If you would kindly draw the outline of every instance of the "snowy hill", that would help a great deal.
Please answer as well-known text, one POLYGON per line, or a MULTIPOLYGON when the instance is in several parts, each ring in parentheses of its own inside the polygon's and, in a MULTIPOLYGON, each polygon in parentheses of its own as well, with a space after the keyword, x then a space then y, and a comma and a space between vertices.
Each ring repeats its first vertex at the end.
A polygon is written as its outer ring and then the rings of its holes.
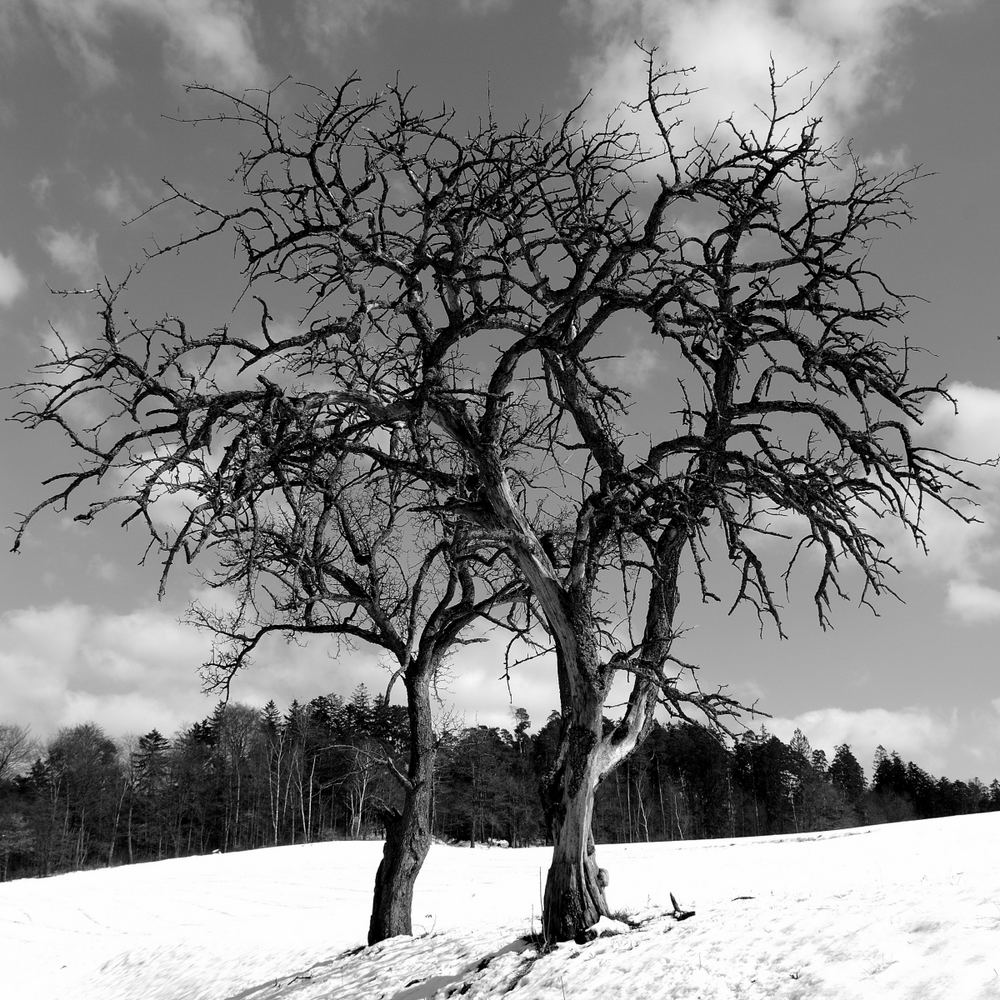
POLYGON ((609 904, 645 921, 637 930, 615 925, 590 945, 564 944, 541 958, 526 936, 538 927, 539 889, 550 851, 434 847, 418 885, 414 914, 417 935, 361 950, 367 927, 372 882, 381 844, 340 842, 171 861, 0 884, 0 995, 7 1000, 277 1000, 427 1000, 452 996, 473 1000, 510 996, 524 1000, 665 1000, 669 998, 956 1000, 1000 999, 1000 813, 793 837, 599 847, 599 862, 610 870, 609 904), (668 915, 670 891, 697 916, 678 924, 668 915))

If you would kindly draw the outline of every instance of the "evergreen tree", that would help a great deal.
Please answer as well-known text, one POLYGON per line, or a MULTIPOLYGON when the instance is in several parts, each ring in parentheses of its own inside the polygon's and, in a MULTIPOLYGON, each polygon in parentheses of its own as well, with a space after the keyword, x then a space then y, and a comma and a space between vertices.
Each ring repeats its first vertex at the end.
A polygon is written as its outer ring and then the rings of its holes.
POLYGON ((809 770, 808 760, 794 752, 779 739, 771 735, 762 727, 760 737, 742 739, 737 746, 734 776, 737 784, 752 798, 755 834, 769 834, 799 831, 797 794, 805 772, 809 770))
POLYGON ((134 860, 137 850, 142 857, 163 858, 165 846, 165 810, 167 806, 166 785, 168 780, 170 763, 170 742, 155 728, 139 739, 130 761, 131 767, 132 788, 126 822, 126 843, 129 859, 134 860))
POLYGON ((907 797, 909 792, 907 780, 906 768, 897 752, 887 754, 884 747, 879 746, 876 751, 872 787, 876 793, 889 793, 901 797, 907 797))
POLYGON ((800 757, 807 763, 811 763, 813 752, 809 741, 800 728, 796 728, 788 745, 789 750, 800 757))
POLYGON ((854 807, 858 804, 865 792, 866 784, 864 772, 862 767, 853 754, 849 745, 845 743, 836 748, 833 760, 829 768, 829 777, 833 786, 840 789, 848 802, 854 807))
POLYGON ((659 780, 654 776, 657 799, 652 805, 660 813, 660 823, 666 825, 665 835, 671 837, 698 838, 722 836, 732 833, 731 768, 730 755, 720 740, 712 733, 699 726, 682 723, 660 728, 659 734, 654 734, 656 755, 654 767, 660 767, 659 780))
POLYGON ((261 713, 260 718, 260 723, 265 736, 272 740, 276 738, 282 722, 281 716, 273 699, 270 699, 267 703, 261 713))
POLYGON ((991 811, 996 811, 1000 810, 1000 780, 995 778, 991 782, 989 788, 988 806, 986 807, 991 811))

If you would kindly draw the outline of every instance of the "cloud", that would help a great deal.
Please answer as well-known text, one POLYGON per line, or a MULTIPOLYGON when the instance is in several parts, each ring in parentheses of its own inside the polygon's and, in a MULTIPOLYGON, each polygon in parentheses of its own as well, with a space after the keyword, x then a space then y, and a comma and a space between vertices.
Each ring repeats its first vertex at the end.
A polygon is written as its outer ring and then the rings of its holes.
POLYGON ((121 578, 121 570, 120 565, 99 555, 95 555, 88 561, 87 572, 90 577, 107 583, 116 581, 121 578))
POLYGON ((960 460, 991 463, 1000 455, 1000 391, 967 383, 953 383, 947 387, 957 406, 936 396, 925 409, 923 426, 913 431, 918 444, 936 447, 953 458, 944 460, 977 485, 978 489, 959 487, 952 492, 958 509, 976 519, 970 524, 938 503, 926 502, 919 516, 928 551, 926 556, 900 524, 863 513, 862 524, 885 543, 887 552, 898 566, 948 578, 948 607, 963 623, 981 622, 991 615, 989 595, 1000 583, 1000 576, 990 585, 1000 566, 1000 469, 994 463, 971 468, 960 460))
POLYGON ((353 34, 365 34, 386 14, 400 8, 400 0, 360 0, 347 4, 332 4, 324 0, 298 0, 296 8, 302 36, 308 48, 314 52, 323 51, 331 44, 353 34))
POLYGON ((948 386, 949 393, 955 398, 956 406, 936 396, 927 407, 924 417, 925 432, 940 439, 946 449, 957 456, 970 458, 975 461, 987 461, 1000 457, 1000 390, 980 386, 965 382, 955 382, 948 386))
POLYGON ((102 613, 82 604, 65 603, 45 608, 32 607, 5 612, 0 618, 0 685, 5 693, 3 711, 42 735, 52 735, 58 727, 92 720, 119 732, 182 721, 175 709, 178 701, 189 707, 196 699, 175 697, 184 685, 195 695, 199 686, 194 672, 207 650, 206 638, 184 628, 158 609, 122 615, 102 613))
POLYGON ((512 4, 514 0, 459 0, 459 7, 465 13, 474 15, 490 13, 495 11, 508 9, 512 4))
POLYGON ((660 375, 663 368, 660 357, 656 351, 647 347, 637 346, 625 352, 621 357, 612 359, 605 363, 608 371, 616 384, 623 385, 628 388, 640 388, 646 385, 652 377, 660 375))
POLYGON ((832 750, 841 743, 848 743, 871 779, 871 763, 876 747, 881 745, 891 752, 896 750, 904 760, 911 760, 932 771, 939 771, 944 761, 944 752, 958 734, 957 717, 943 718, 927 707, 906 707, 899 709, 873 708, 858 710, 829 707, 804 712, 791 718, 775 718, 764 723, 768 729, 785 741, 791 738, 795 728, 801 729, 815 749, 825 749, 832 760, 832 750))
POLYGON ((733 115, 744 128, 765 121, 753 105, 769 107, 768 67, 773 56, 778 79, 803 71, 783 92, 786 107, 807 95, 839 64, 839 69, 823 86, 808 113, 823 117, 828 140, 839 138, 871 109, 891 104, 900 92, 893 59, 905 40, 905 18, 911 15, 940 13, 955 6, 926 0, 811 0, 807 3, 791 3, 786 0, 649 0, 572 0, 571 9, 591 30, 598 47, 577 63, 582 86, 593 91, 595 103, 603 112, 625 100, 634 103, 644 95, 645 68, 632 40, 658 46, 657 58, 672 68, 696 67, 698 73, 687 79, 691 87, 703 89, 682 112, 687 123, 706 139, 716 123, 733 115))
POLYGON ((876 149, 867 154, 864 158, 865 162, 870 169, 876 173, 893 172, 901 172, 911 166, 910 152, 908 146, 900 145, 887 150, 876 149))
POLYGON ((118 68, 112 55, 115 30, 129 21, 139 22, 163 36, 167 73, 174 78, 184 81, 196 77, 220 86, 243 87, 254 86, 264 81, 266 74, 256 51, 251 31, 252 6, 243 0, 159 0, 155 3, 138 0, 31 0, 55 45, 60 59, 80 74, 94 87, 106 86, 118 78, 118 68))
MULTIPOLYGON (((512 665, 508 687, 503 677, 506 649, 510 638, 503 634, 495 633, 484 642, 464 646, 454 655, 439 686, 446 712, 460 725, 484 725, 512 729, 512 708, 524 707, 531 717, 532 729, 539 729, 545 722, 549 713, 560 706, 554 654, 547 654, 520 664, 512 665)), ((526 656, 526 650, 522 647, 511 655, 513 659, 526 656)))
MULTIPOLYGON (((307 46, 314 52, 327 52, 330 45, 353 35, 370 33, 382 18, 408 8, 404 0, 353 0, 349 3, 333 3, 328 0, 297 0, 296 9, 302 35, 307 46)), ((440 0, 440 6, 457 8, 460 13, 469 16, 485 15, 508 9, 514 0, 440 0)))
MULTIPOLYGON (((91 322, 81 311, 69 310, 53 317, 47 324, 36 331, 36 342, 30 345, 33 351, 37 351, 37 345, 41 344, 43 360, 50 362, 82 351, 89 338, 86 332, 91 322)), ((77 426, 93 426, 106 411, 102 409, 98 393, 82 393, 75 396, 67 405, 66 415, 71 421, 78 422, 77 426)), ((49 369, 46 374, 46 380, 54 385, 67 385, 78 375, 74 368, 70 367, 61 370, 49 369)))
POLYGON ((60 230, 52 227, 45 227, 40 234, 40 242, 55 265, 70 273, 80 280, 85 282, 99 274, 100 268, 97 252, 97 236, 95 232, 85 236, 81 231, 60 230))
MULTIPOLYGON (((234 86, 251 86, 265 81, 266 73, 256 53, 250 28, 250 6, 238 0, 170 0, 162 5, 167 9, 166 17, 156 14, 157 20, 166 21, 172 35, 167 46, 168 66, 175 77, 186 79, 192 75, 211 77, 211 81, 234 86)), ((144 0, 128 0, 135 9, 145 12, 151 8, 144 0)))
POLYGON ((94 192, 94 199, 113 216, 120 220, 133 219, 140 213, 140 200, 146 205, 152 202, 152 194, 148 189, 133 177, 123 177, 112 169, 105 181, 94 192))
POLYGON ((45 171, 41 171, 33 177, 29 184, 29 188, 34 199, 40 207, 44 207, 48 200, 52 185, 52 179, 45 171))
POLYGON ((110 41, 112 11, 116 5, 98 0, 85 0, 72 4, 63 4, 56 0, 31 0, 56 49, 59 59, 80 75, 94 88, 111 84, 117 78, 117 70, 111 57, 105 49, 110 41))
POLYGON ((0 306, 9 306, 27 288, 27 282, 23 273, 17 264, 13 256, 0 252, 0 306))
MULTIPOLYGON (((0 615, 0 688, 4 693, 1 720, 29 726, 40 739, 50 738, 60 727, 93 721, 113 736, 146 732, 155 727, 168 734, 209 714, 218 694, 203 695, 199 669, 210 651, 210 636, 178 621, 174 615, 158 606, 119 613, 79 603, 65 602, 50 606, 15 609, 0 615)), ((262 646, 253 665, 234 679, 232 698, 260 707, 270 699, 286 705, 294 698, 307 700, 327 690, 348 693, 362 681, 375 691, 388 677, 377 651, 340 649, 345 654, 331 660, 336 645, 322 640, 298 645, 274 639, 262 646)))
MULTIPOLYGON (((939 508, 929 508, 926 524, 929 551, 935 567, 947 569, 955 578, 949 590, 949 606, 965 621, 981 621, 987 612, 989 587, 977 585, 981 577, 995 573, 1000 555, 1000 467, 989 464, 963 471, 979 487, 978 491, 967 491, 978 503, 975 513, 979 523, 967 525, 939 508)), ((1000 455, 1000 390, 959 382, 947 387, 956 405, 936 397, 927 408, 924 421, 924 434, 950 455, 982 463, 995 463, 1000 455)))
POLYGON ((949 583, 947 602, 948 609, 965 623, 978 624, 1000 620, 1000 590, 974 582, 954 580, 949 583))

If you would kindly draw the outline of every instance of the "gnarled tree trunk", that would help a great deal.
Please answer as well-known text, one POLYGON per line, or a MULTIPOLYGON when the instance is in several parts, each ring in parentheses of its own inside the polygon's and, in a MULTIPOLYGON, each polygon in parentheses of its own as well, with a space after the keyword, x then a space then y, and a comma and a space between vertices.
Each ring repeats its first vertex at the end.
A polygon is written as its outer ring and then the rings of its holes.
POLYGON ((602 698, 590 698, 564 709, 564 725, 556 768, 549 777, 547 793, 554 848, 543 899, 543 934, 547 943, 578 938, 608 912, 592 834, 592 820, 595 789, 602 772, 602 698))
POLYGON ((433 771, 435 752, 429 691, 431 669, 423 669, 405 678, 410 732, 410 757, 404 788, 404 800, 401 810, 390 810, 385 817, 386 837, 382 858, 376 876, 372 911, 368 939, 369 946, 393 936, 412 934, 411 914, 414 886, 431 844, 431 810, 433 771))
POLYGON ((598 867, 591 827, 594 793, 593 788, 581 788, 575 796, 564 795, 565 810, 562 820, 554 834, 554 848, 545 888, 543 907, 544 920, 543 933, 547 942, 575 939, 584 933, 608 912, 603 887, 604 880, 598 867))

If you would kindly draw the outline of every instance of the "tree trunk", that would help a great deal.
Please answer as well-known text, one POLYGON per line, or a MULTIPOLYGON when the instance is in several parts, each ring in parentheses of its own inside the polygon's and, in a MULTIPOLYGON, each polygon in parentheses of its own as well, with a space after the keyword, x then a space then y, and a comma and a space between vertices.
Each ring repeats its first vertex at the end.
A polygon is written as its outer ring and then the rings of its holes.
POLYGON ((592 821, 595 789, 601 773, 600 760, 603 700, 594 698, 574 706, 572 721, 565 728, 560 740, 559 762, 548 783, 553 829, 554 850, 543 897, 543 935, 547 943, 577 939, 607 913, 602 876, 597 865, 592 834, 592 821))
POLYGON ((667 822, 664 804, 662 778, 660 768, 659 757, 657 754, 654 758, 656 766, 656 778, 661 820, 661 836, 665 839, 671 839, 669 827, 667 822))
POLYGON ((376 875, 373 904, 368 939, 369 946, 393 936, 412 934, 412 902, 415 883, 431 845, 431 806, 435 747, 433 735, 429 685, 433 670, 430 665, 406 678, 410 739, 410 755, 402 810, 390 810, 385 817, 386 837, 383 855, 376 875))
POLYGON ((553 857, 546 881, 543 906, 545 941, 551 943, 579 938, 608 912, 603 885, 604 880, 597 865, 595 847, 591 833, 593 789, 581 788, 576 796, 569 798, 565 817, 555 837, 553 857))
MULTIPOLYGON (((641 648, 645 670, 635 674, 625 714, 606 738, 603 729, 603 704, 619 664, 602 663, 601 627, 592 605, 597 585, 588 550, 589 522, 581 513, 570 567, 565 575, 557 570, 516 501, 497 455, 485 451, 477 456, 483 493, 502 526, 520 541, 511 548, 511 556, 545 615, 556 654, 562 724, 556 763, 545 782, 546 811, 553 834, 554 851, 543 898, 543 932, 546 942, 576 939, 608 912, 603 890, 606 877, 597 866, 593 851, 592 826, 594 795, 598 782, 629 756, 647 735, 652 724, 659 684, 674 635, 672 624, 677 604, 677 578, 687 536, 680 524, 667 527, 655 542, 654 563, 641 648)), ((570 370, 556 366, 552 370, 572 409, 587 426, 583 436, 596 431, 599 422, 584 398, 585 389, 570 370)))

